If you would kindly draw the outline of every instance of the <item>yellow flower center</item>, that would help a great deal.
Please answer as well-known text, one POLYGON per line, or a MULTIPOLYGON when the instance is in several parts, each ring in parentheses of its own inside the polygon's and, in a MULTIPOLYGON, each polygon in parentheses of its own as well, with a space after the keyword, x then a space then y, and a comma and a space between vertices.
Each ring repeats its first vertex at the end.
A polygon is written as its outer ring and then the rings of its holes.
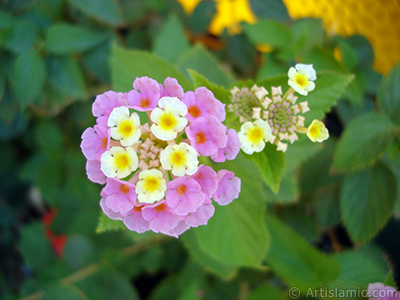
POLYGON ((307 83, 307 79, 304 75, 300 74, 297 74, 295 77, 295 81, 299 86, 303 88, 305 87, 307 83))
POLYGON ((248 137, 251 142, 256 143, 260 142, 260 141, 263 137, 263 130, 260 128, 256 127, 251 129, 250 129, 248 133, 248 137))
POLYGON ((131 161, 128 155, 124 153, 125 154, 120 154, 116 156, 115 157, 115 163, 117 167, 117 169, 124 169, 128 167, 129 167, 131 161))
POLYGON ((177 120, 175 116, 170 113, 164 113, 160 119, 160 123, 159 125, 162 129, 166 130, 170 130, 174 128, 176 126, 177 122, 177 120))
POLYGON ((185 162, 185 153, 181 151, 175 151, 171 156, 171 162, 176 166, 180 166, 184 164, 185 162))
POLYGON ((313 137, 317 137, 319 135, 319 131, 320 131, 318 126, 311 126, 309 132, 309 134, 313 137))
POLYGON ((127 136, 131 135, 134 129, 130 120, 126 120, 122 122, 121 122, 119 126, 119 129, 122 135, 127 136))
POLYGON ((146 178, 145 177, 144 188, 147 192, 153 192, 158 190, 161 184, 159 178, 154 176, 150 176, 146 178))

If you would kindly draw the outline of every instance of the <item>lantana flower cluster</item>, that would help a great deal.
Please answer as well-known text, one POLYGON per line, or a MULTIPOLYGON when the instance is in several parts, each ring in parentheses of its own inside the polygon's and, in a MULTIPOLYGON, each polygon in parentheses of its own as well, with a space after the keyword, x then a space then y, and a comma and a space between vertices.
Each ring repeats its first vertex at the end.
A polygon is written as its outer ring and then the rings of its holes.
POLYGON ((225 105, 215 98, 211 91, 203 87, 185 93, 175 78, 166 78, 163 85, 148 77, 135 78, 132 91, 125 93, 109 91, 96 97, 92 109, 93 115, 97 118, 95 127, 86 129, 82 136, 81 148, 87 159, 87 177, 94 182, 106 185, 101 192, 100 206, 106 215, 112 219, 122 220, 129 229, 140 233, 150 230, 177 237, 191 227, 205 225, 214 213, 213 200, 220 205, 226 205, 239 196, 241 180, 228 170, 214 171, 211 167, 198 163, 201 156, 209 157, 216 162, 235 159, 240 149, 239 135, 233 129, 229 129, 222 123, 225 119, 225 105))
POLYGON ((328 131, 323 123, 315 119, 308 128, 304 127, 305 117, 301 115, 310 110, 307 101, 302 101, 297 104, 298 96, 294 96, 296 92, 303 96, 307 96, 315 87, 316 73, 311 65, 297 64, 295 68, 291 67, 288 73, 288 83, 290 87, 283 95, 281 86, 271 88, 271 94, 263 87, 259 87, 255 84, 252 88, 244 87, 241 88, 235 87, 231 90, 232 95, 232 99, 228 109, 239 117, 242 124, 241 129, 238 135, 241 143, 241 148, 245 153, 250 154, 257 152, 261 152, 264 148, 267 141, 277 146, 277 150, 285 152, 287 150, 288 142, 292 143, 298 139, 298 133, 306 133, 312 142, 321 142, 325 140, 329 137, 328 131))

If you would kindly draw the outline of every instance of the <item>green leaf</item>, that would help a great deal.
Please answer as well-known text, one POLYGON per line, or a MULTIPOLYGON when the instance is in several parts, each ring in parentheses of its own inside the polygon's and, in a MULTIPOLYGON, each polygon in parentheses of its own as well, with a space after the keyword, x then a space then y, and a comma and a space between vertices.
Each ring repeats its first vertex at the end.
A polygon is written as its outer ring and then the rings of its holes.
POLYGON ((87 52, 83 56, 83 62, 86 68, 96 77, 105 83, 110 83, 111 79, 111 73, 109 63, 98 63, 100 62, 108 60, 111 54, 112 45, 111 41, 106 41, 108 42, 103 43, 95 48, 87 52))
POLYGON ((185 36, 184 28, 179 20, 176 16, 171 16, 164 25, 161 30, 154 42, 153 53, 170 62, 175 63, 185 52, 189 50, 189 44, 185 36))
POLYGON ((33 50, 40 37, 40 33, 39 29, 34 23, 22 21, 17 23, 12 27, 8 30, 5 30, 5 32, 0 34, 1 40, 0 44, 4 44, 5 48, 10 50, 16 53, 22 53, 26 51, 33 50))
POLYGON ((41 299, 44 300, 88 300, 88 299, 80 290, 75 287, 71 285, 64 285, 60 283, 56 283, 51 285, 50 285, 43 289, 43 295, 41 299))
POLYGON ((386 116, 375 112, 371 112, 360 116, 352 120, 347 126, 338 144, 334 157, 334 166, 339 169, 346 170, 359 169, 371 163, 379 157, 387 148, 395 136, 397 128, 386 116))
POLYGON ((398 63, 391 71, 381 82, 378 91, 377 97, 379 110, 384 113, 394 122, 400 126, 400 84, 399 86, 400 78, 400 63, 398 63))
POLYGON ((307 19, 299 19, 292 25, 291 30, 294 42, 294 45, 297 50, 297 55, 309 52, 313 48, 317 46, 322 46, 324 39, 324 35, 325 35, 322 22, 322 19, 314 19, 311 18, 307 19))
POLYGON ((100 1, 96 0, 89 0, 85 1, 75 0, 68 0, 70 4, 74 6, 88 16, 93 18, 101 22, 116 26, 121 25, 122 21, 122 14, 119 6, 117 1, 113 0, 104 0, 100 1))
POLYGON ((271 237, 271 246, 267 256, 267 261, 276 273, 291 286, 298 287, 301 291, 305 291, 309 288, 316 288, 324 286, 331 281, 338 277, 339 273, 339 268, 337 260, 334 257, 319 251, 313 247, 303 238, 272 215, 268 215, 266 219, 267 227, 270 231, 271 237))
POLYGON ((265 19, 261 20, 254 24, 245 24, 243 27, 245 33, 248 37, 255 45, 266 44, 274 48, 284 48, 290 45, 291 39, 292 38, 290 30, 286 26, 280 22, 274 20, 268 19, 270 20, 265 19))
POLYGON ((331 282, 328 286, 331 289, 337 288, 346 289, 353 289, 356 287, 360 287, 362 289, 366 289, 369 283, 378 282, 383 282, 385 275, 379 267, 368 257, 363 254, 359 252, 351 251, 345 251, 334 256, 338 262, 340 266, 340 274, 338 278, 331 282))
POLYGON ((253 290, 246 299, 247 300, 261 300, 259 299, 266 300, 283 300, 288 298, 288 291, 283 290, 277 286, 270 284, 258 286, 253 290))
POLYGON ((340 222, 340 212, 339 203, 338 199, 339 199, 338 185, 332 185, 334 186, 329 186, 325 188, 320 189, 314 196, 315 210, 316 218, 323 229, 327 229, 340 222))
POLYGON ((46 68, 45 63, 43 59, 37 52, 33 51, 29 51, 23 53, 19 55, 15 63, 12 81, 13 81, 16 95, 19 100, 20 105, 24 107, 28 106, 31 102, 35 101, 40 95, 42 93, 46 77, 46 68))
POLYGON ((387 221, 391 214, 395 205, 397 192, 396 179, 393 173, 385 164, 379 162, 373 166, 356 173, 348 174, 343 181, 340 194, 340 208, 343 221, 350 235, 354 241, 362 242, 366 242, 372 238, 383 226, 387 221))
POLYGON ((85 52, 93 48, 104 41, 107 36, 101 33, 94 31, 90 30, 87 28, 80 26, 63 23, 53 24, 47 31, 46 34, 45 47, 51 54, 62 55, 85 52))
POLYGON ((171 77, 176 78, 181 85, 186 90, 191 90, 193 86, 181 73, 177 71, 175 67, 161 58, 155 55, 143 51, 127 50, 114 45, 112 52, 111 60, 112 82, 115 90, 121 92, 126 92, 132 89, 133 82, 136 77, 147 76, 156 80, 161 83, 163 83, 166 77, 171 77))
POLYGON ((187 69, 189 70, 187 70, 196 88, 199 87, 205 87, 210 90, 214 94, 215 98, 219 100, 223 103, 226 104, 230 103, 231 94, 230 91, 218 85, 211 82, 206 78, 200 74, 193 70, 187 69))
POLYGON ((23 256, 25 263, 29 265, 38 272, 47 268, 52 262, 54 258, 51 248, 50 243, 45 237, 45 231, 43 225, 39 223, 34 223, 29 225, 22 227, 21 232, 21 238, 19 244, 19 249, 23 256))
MULTIPOLYGON (((202 46, 198 44, 188 51, 177 61, 177 67, 183 74, 187 74, 187 69, 192 69, 197 72, 204 76, 213 82, 224 87, 229 87, 233 83, 234 79, 233 75, 229 72, 221 68, 220 63, 216 58, 212 55, 202 46)), ((186 77, 190 78, 189 73, 186 77)))
MULTIPOLYGON (((351 81, 353 79, 353 75, 342 74, 326 71, 317 72, 317 79, 315 82, 316 86, 315 90, 309 93, 306 97, 299 95, 297 102, 307 101, 310 111, 304 114, 306 119, 305 124, 307 126, 315 119, 322 119, 326 112, 330 111, 331 107, 335 105, 338 98, 351 81)), ((277 86, 281 85, 284 93, 288 88, 287 80, 287 75, 283 75, 263 80, 257 83, 257 85, 262 86, 270 90, 271 86, 277 86)))
POLYGON ((235 273, 236 269, 235 267, 221 262, 213 258, 201 249, 199 245, 197 236, 195 230, 189 230, 184 233, 181 237, 185 246, 193 258, 198 262, 204 267, 209 270, 221 277, 224 278, 232 277, 235 273))
POLYGON ((226 162, 223 167, 232 171, 241 178, 241 191, 238 199, 226 206, 215 205, 215 213, 206 226, 201 226, 196 229, 199 245, 201 249, 211 257, 226 264, 234 266, 244 266, 259 267, 269 246, 269 234, 265 226, 264 219, 264 213, 266 202, 262 200, 265 197, 263 191, 265 187, 260 179, 261 174, 257 171, 257 167, 249 160, 244 159, 240 154, 235 161, 226 162))
POLYGON ((266 143, 264 150, 258 153, 253 153, 252 155, 246 156, 254 161, 258 167, 266 184, 269 186, 274 193, 277 193, 279 189, 279 186, 283 171, 284 170, 286 161, 284 152, 276 150, 276 146, 269 143, 266 143))
POLYGON ((106 215, 102 212, 101 212, 98 224, 96 228, 96 233, 101 233, 109 231, 114 231, 126 229, 126 227, 123 222, 119 220, 115 220, 111 219, 106 215))
POLYGON ((49 76, 49 81, 51 86, 63 96, 69 98, 73 97, 78 99, 82 99, 86 96, 87 92, 84 78, 83 73, 79 64, 77 60, 76 60, 71 57, 49 57, 47 61, 49 76))

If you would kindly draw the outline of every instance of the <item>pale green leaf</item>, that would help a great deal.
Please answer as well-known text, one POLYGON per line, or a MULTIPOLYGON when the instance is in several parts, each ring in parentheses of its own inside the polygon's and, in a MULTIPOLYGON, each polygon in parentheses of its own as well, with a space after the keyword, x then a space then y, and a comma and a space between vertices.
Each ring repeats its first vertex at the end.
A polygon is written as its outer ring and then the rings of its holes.
POLYGON ((114 231, 126 229, 126 227, 123 222, 119 220, 115 220, 111 219, 106 215, 102 212, 100 215, 99 221, 97 226, 96 229, 96 233, 101 233, 110 231, 114 231))
POLYGON ((215 259, 210 256, 199 247, 198 240, 195 230, 189 230, 184 233, 181 237, 185 246, 193 258, 204 267, 214 273, 223 278, 232 277, 235 273, 236 267, 223 263, 215 259))
MULTIPOLYGON (((215 83, 224 87, 229 87, 233 83, 234 79, 233 75, 227 70, 222 69, 217 59, 211 54, 201 45, 196 45, 191 49, 177 61, 178 68, 182 73, 186 74, 187 70, 191 69, 199 73, 209 79, 210 81, 215 83)), ((188 73, 187 77, 190 78, 188 73)))
POLYGON ((59 93, 63 96, 68 98, 73 97, 79 99, 83 99, 86 95, 87 91, 83 74, 82 70, 78 62, 71 57, 48 57, 47 62, 49 75, 49 82, 52 87, 59 93))
POLYGON ((163 83, 166 77, 175 77, 185 90, 191 90, 193 86, 174 66, 157 56, 143 51, 129 50, 114 46, 112 50, 111 60, 112 82, 115 90, 119 92, 126 92, 132 89, 132 84, 136 77, 147 76, 156 80, 161 83, 163 83))
POLYGON ((232 171, 241 178, 241 192, 238 199, 226 206, 221 206, 215 205, 215 213, 206 226, 201 226, 195 229, 198 236, 199 245, 204 252, 215 259, 229 265, 236 266, 250 266, 255 267, 260 266, 269 246, 269 234, 265 226, 264 219, 264 212, 266 204, 263 200, 265 187, 260 179, 261 175, 252 161, 244 159, 240 154, 235 161, 226 162, 223 167, 232 171))
POLYGON ((331 289, 338 288, 346 290, 349 289, 353 289, 358 286, 361 289, 366 289, 369 283, 379 282, 383 282, 385 275, 379 267, 370 258, 359 252, 351 251, 345 251, 334 256, 338 262, 340 266, 340 274, 338 278, 337 278, 327 286, 331 289))
MULTIPOLYGON (((315 90, 309 92, 307 96, 302 96, 295 93, 299 98, 296 103, 307 101, 310 109, 304 116, 306 118, 305 125, 307 126, 315 119, 322 119, 327 112, 335 105, 338 98, 351 81, 353 79, 353 75, 341 74, 327 71, 317 72, 317 79, 315 82, 315 90)), ((272 86, 282 86, 283 93, 289 88, 287 83, 288 79, 287 74, 282 76, 274 77, 258 82, 257 85, 265 87, 269 92, 272 86)))
POLYGON ((59 283, 56 283, 49 285, 43 289, 43 295, 40 299, 47 300, 88 300, 88 298, 77 288, 71 285, 66 285, 59 283))
POLYGON ((37 52, 33 51, 29 51, 19 55, 15 63, 14 71, 12 80, 14 84, 15 92, 21 106, 25 107, 37 99, 40 95, 42 93, 46 77, 46 68, 45 63, 42 57, 37 52))
POLYGON ((104 0, 100 1, 96 0, 88 0, 84 1, 78 0, 68 0, 73 6, 77 8, 85 14, 90 17, 102 22, 116 26, 122 24, 122 14, 119 6, 118 1, 112 0, 104 0))
POLYGON ((341 213, 344 224, 353 240, 360 242, 366 242, 372 238, 383 226, 389 218, 394 208, 397 194, 396 178, 392 172, 385 164, 379 162, 373 166, 358 172, 349 174, 345 177, 341 187, 340 198, 340 205, 341 213))
POLYGON ((271 245, 267 257, 267 261, 276 274, 286 281, 289 285, 297 287, 304 292, 309 288, 316 288, 324 286, 339 276, 339 268, 337 260, 333 257, 322 252, 313 247, 303 238, 272 215, 268 215, 266 219, 267 226, 271 235, 271 245))
POLYGON ((269 143, 266 143, 264 150, 258 153, 254 153, 251 155, 246 156, 254 161, 258 167, 266 184, 269 186, 274 193, 277 193, 279 189, 279 186, 283 171, 284 170, 286 161, 284 152, 276 150, 276 146, 269 143))
POLYGON ((400 124, 400 71, 400 63, 398 63, 391 71, 381 82, 379 87, 377 96, 378 102, 378 106, 381 112, 385 113, 391 120, 397 124, 400 124))
POLYGON ((170 62, 175 63, 185 52, 189 50, 189 44, 185 36, 184 28, 176 16, 171 16, 164 25, 161 30, 154 42, 153 53, 170 62))
POLYGON ((334 166, 340 169, 344 170, 359 169, 371 163, 383 153, 392 141, 396 133, 396 127, 385 115, 372 112, 360 116, 352 120, 347 126, 338 144, 334 157, 334 166))
POLYGON ((93 48, 103 42, 107 37, 107 36, 103 34, 89 29, 85 27, 63 23, 53 24, 47 31, 46 34, 45 46, 46 50, 53 54, 62 55, 85 52, 93 48))
POLYGON ((255 45, 266 44, 272 47, 277 48, 283 48, 289 46, 292 38, 290 30, 286 26, 280 22, 273 20, 269 19, 261 20, 254 24, 245 24, 243 28, 245 33, 248 37, 255 45))

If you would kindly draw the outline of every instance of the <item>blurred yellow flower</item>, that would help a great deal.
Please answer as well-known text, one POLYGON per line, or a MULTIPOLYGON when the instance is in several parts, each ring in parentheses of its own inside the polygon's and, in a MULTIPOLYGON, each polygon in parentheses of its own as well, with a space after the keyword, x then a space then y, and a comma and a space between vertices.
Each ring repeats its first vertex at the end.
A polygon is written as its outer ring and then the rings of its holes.
MULTIPOLYGON (((248 0, 214 0, 216 4, 217 13, 212 20, 209 26, 209 32, 216 35, 220 35, 226 27, 229 34, 231 35, 240 33, 241 31, 240 22, 246 22, 252 24, 256 22, 256 17, 252 11, 248 0)), ((180 2, 184 9, 187 14, 191 14, 195 8, 201 0, 176 0, 180 2)))
POLYGON ((337 0, 284 0, 290 15, 293 19, 308 17, 322 17, 325 28, 328 32, 336 33, 342 36, 350 36, 356 34, 360 34, 366 37, 373 47, 375 54, 374 68, 381 73, 387 73, 400 59, 400 23, 398 19, 400 14, 400 1, 398 0, 337 0))

